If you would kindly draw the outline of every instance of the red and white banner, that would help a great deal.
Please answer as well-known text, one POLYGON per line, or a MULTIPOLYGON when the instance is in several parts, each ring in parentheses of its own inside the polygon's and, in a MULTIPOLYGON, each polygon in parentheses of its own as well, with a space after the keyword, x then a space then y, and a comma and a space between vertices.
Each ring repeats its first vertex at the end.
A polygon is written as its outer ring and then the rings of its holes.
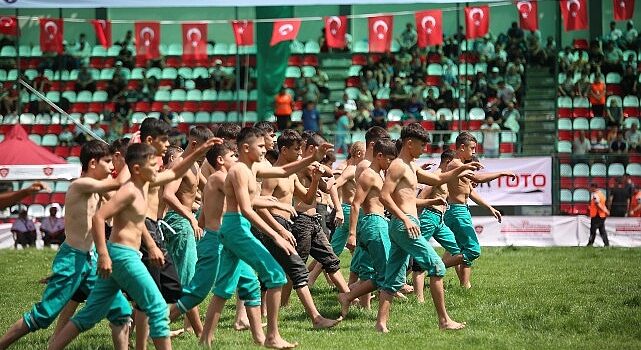
POLYGON ((577 242, 576 217, 566 216, 503 216, 500 231, 506 245, 525 246, 576 246, 577 242))
POLYGON ((560 0, 559 4, 564 24, 565 31, 585 30, 588 29, 588 7, 587 0, 560 0))
MULTIPOLYGON (((552 205, 552 159, 548 157, 523 157, 521 158, 490 158, 482 159, 481 163, 486 167, 479 173, 486 172, 513 171, 517 177, 513 180, 503 177, 484 184, 479 184, 475 190, 489 203, 494 206, 511 205, 552 205)), ((437 159, 419 158, 416 163, 421 164, 429 162, 437 164, 441 161, 437 159)), ((472 201, 469 205, 475 205, 472 201)))
POLYGON ((207 59, 207 24, 203 23, 182 23, 183 43, 183 59, 187 61, 201 61, 207 59))
MULTIPOLYGON (((641 246, 641 218, 628 218, 608 217, 605 221, 605 226, 609 241, 611 246, 630 247, 637 247, 641 246)), ((578 245, 582 246, 587 244, 589 238, 590 228, 590 218, 586 216, 577 217, 578 223, 578 245)), ((594 246, 603 246, 603 244, 599 232, 597 232, 594 246)))
POLYGON ((290 41, 295 40, 299 31, 301 23, 301 19, 286 19, 282 20, 278 20, 274 21, 273 26, 272 39, 271 37, 270 46, 273 46, 283 41, 290 41))
POLYGON ((254 25, 253 21, 243 20, 237 21, 232 21, 232 29, 234 33, 235 41, 237 46, 250 46, 254 44, 254 25))
POLYGON ((14 16, 1 16, 0 19, 0 34, 14 36, 18 35, 19 31, 19 28, 17 18, 14 16))
POLYGON ((516 1, 516 5, 519 16, 520 26, 523 30, 527 30, 534 31, 538 30, 538 0, 520 0, 516 1))
POLYGON ((479 6, 475 7, 465 7, 466 35, 466 39, 471 40, 469 39, 479 38, 484 36, 488 33, 489 29, 489 25, 490 13, 488 6, 479 6))
POLYGON ((620 21, 632 19, 634 13, 634 9, 635 1, 633 0, 613 0, 614 20, 620 21))
POLYGON ((0 181, 31 180, 47 180, 66 179, 68 180, 78 178, 80 175, 81 168, 79 164, 52 164, 50 165, 0 165, 0 181))
POLYGON ((368 17, 369 39, 369 52, 390 52, 393 30, 393 16, 389 15, 385 15, 387 16, 368 17))
POLYGON ((159 47, 160 39, 160 22, 135 22, 136 44, 136 52, 137 58, 148 59, 154 59, 160 57, 159 47))
POLYGON ((97 40, 103 47, 107 49, 112 46, 111 23, 111 21, 107 20, 91 20, 92 24, 93 24, 96 35, 97 40))
POLYGON ((348 21, 346 16, 331 16, 329 17, 325 17, 325 30, 327 47, 332 48, 336 48, 341 49, 345 48, 346 44, 345 37, 346 34, 348 21))
POLYGON ((63 27, 64 23, 62 19, 42 18, 40 21, 40 47, 42 52, 48 52, 63 53, 63 27))
POLYGON ((417 43, 419 47, 423 48, 427 46, 433 46, 442 44, 443 40, 442 25, 442 10, 427 10, 425 11, 420 11, 415 13, 415 17, 417 32, 417 43))

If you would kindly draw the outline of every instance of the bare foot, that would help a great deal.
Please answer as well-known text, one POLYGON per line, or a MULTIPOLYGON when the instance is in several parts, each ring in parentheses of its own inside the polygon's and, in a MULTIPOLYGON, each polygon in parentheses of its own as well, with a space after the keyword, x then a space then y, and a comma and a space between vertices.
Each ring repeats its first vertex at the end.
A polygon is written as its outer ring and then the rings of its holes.
POLYGON ((272 339, 274 340, 268 339, 270 340, 266 339, 263 345, 268 348, 279 349, 292 349, 300 345, 296 342, 294 343, 290 343, 279 337, 276 339, 272 339))
POLYGON ((413 286, 405 284, 399 291, 401 293, 405 294, 409 294, 414 292, 414 290, 413 286))
POLYGON ((313 328, 316 329, 326 329, 334 327, 336 325, 341 322, 341 319, 337 320, 333 320, 325 318, 321 316, 317 316, 313 321, 313 328))
POLYGON ((404 294, 399 291, 400 292, 396 292, 395 297, 395 298, 405 300, 409 299, 404 295, 404 294))
POLYGON ((263 333, 263 336, 259 338, 254 338, 254 343, 259 346, 264 346, 265 344, 265 337, 263 333))
POLYGON ((375 326, 376 331, 382 333, 389 333, 389 331, 386 325, 384 324, 377 323, 375 326))
POLYGON ((234 323, 234 326, 233 326, 236 331, 243 331, 249 329, 250 325, 248 320, 244 319, 245 320, 239 320, 234 323))
POLYGON ((338 300, 341 306, 341 317, 345 317, 348 313, 351 303, 348 299, 347 293, 339 293, 338 296, 338 300))
POLYGON ((425 302, 424 298, 417 298, 417 302, 420 304, 426 303, 425 302))
POLYGON ((465 284, 462 284, 461 287, 465 289, 470 289, 472 287, 470 282, 469 282, 465 284))
POLYGON ((173 338, 182 335, 185 331, 182 327, 181 329, 170 331, 170 338, 173 338))
POLYGON ((203 339, 201 338, 199 343, 200 343, 201 346, 205 348, 210 349, 212 348, 212 340, 214 339, 203 339))
POLYGON ((458 330, 462 329, 466 327, 466 323, 465 322, 461 323, 451 320, 449 320, 444 322, 440 322, 439 327, 439 329, 444 330, 458 330))

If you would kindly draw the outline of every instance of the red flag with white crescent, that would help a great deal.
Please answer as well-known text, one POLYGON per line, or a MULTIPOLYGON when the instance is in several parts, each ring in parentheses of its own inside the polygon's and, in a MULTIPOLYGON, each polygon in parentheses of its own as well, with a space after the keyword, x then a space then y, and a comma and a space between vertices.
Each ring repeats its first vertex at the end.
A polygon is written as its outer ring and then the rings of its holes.
POLYGON ((325 17, 325 30, 327 47, 332 48, 344 49, 346 45, 345 36, 347 28, 348 21, 346 16, 332 16, 328 17, 325 17))
POLYGON ((418 37, 417 43, 419 47, 423 48, 427 46, 433 46, 442 44, 443 40, 442 25, 442 10, 427 10, 416 12, 415 15, 416 25, 418 37))
POLYGON ((107 20, 91 20, 92 24, 93 24, 96 35, 97 40, 104 48, 108 49, 112 44, 111 25, 111 21, 107 20))
POLYGON ((14 16, 1 16, 0 19, 0 34, 8 35, 13 36, 17 36, 19 31, 19 28, 17 18, 14 16))
POLYGON ((182 26, 183 48, 183 59, 188 60, 195 60, 197 61, 207 59, 207 23, 183 23, 182 26))
POLYGON ((520 0, 515 2, 516 4, 520 22, 520 26, 523 30, 527 30, 534 31, 538 30, 538 4, 537 0, 520 0))
POLYGON ((160 39, 160 26, 159 22, 135 22, 136 48, 136 54, 138 58, 153 59, 160 57, 159 47, 160 39))
POLYGON ((369 52, 390 52, 393 30, 393 16, 389 15, 382 16, 370 17, 368 18, 369 38, 369 52))
POLYGON ((614 18, 615 20, 619 21, 632 19, 634 13, 634 9, 635 1, 633 0, 613 0, 614 18))
POLYGON ((561 12, 563 19, 565 31, 584 30, 588 29, 588 18, 587 14, 588 7, 587 0, 560 0, 559 4, 561 12))
POLYGON ((237 21, 232 21, 232 28, 234 33, 236 45, 239 46, 249 46, 254 45, 254 25, 253 21, 243 20, 239 20, 237 21))
POLYGON ((466 39, 470 39, 479 38, 485 36, 488 32, 489 28, 489 24, 490 14, 488 6, 477 6, 475 7, 466 7, 465 10, 466 32, 466 39))
POLYGON ((63 20, 54 18, 40 18, 40 47, 42 52, 48 52, 63 53, 63 20))
POLYGON ((270 46, 273 46, 283 41, 295 40, 299 31, 301 23, 301 19, 283 19, 274 21, 273 26, 272 39, 271 37, 270 46))

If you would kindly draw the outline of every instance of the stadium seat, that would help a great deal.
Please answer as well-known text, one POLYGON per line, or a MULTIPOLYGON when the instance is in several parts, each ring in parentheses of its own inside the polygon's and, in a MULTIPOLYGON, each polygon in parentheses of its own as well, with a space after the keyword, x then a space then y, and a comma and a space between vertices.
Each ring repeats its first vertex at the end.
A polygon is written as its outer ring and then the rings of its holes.
POLYGON ((31 113, 22 113, 19 119, 21 124, 25 124, 30 125, 35 123, 35 115, 31 113))
POLYGON ((50 202, 53 203, 57 203, 63 205, 64 205, 65 201, 65 193, 53 193, 51 196, 50 202))
POLYGON ((606 128, 606 123, 604 118, 600 117, 595 117, 590 120, 589 125, 590 130, 605 130, 606 128))
POLYGON ((233 100, 233 92, 231 91, 219 91, 218 94, 218 100, 221 101, 229 101, 233 100))
POLYGON ((619 163, 613 163, 609 165, 608 170, 608 176, 612 177, 615 176, 623 176, 625 173, 625 168, 623 164, 619 163))
POLYGON ((441 64, 429 64, 427 68, 427 74, 431 76, 441 76, 443 72, 443 68, 441 64))
POLYGON ((165 102, 169 101, 170 99, 170 92, 167 90, 157 90, 154 96, 154 101, 165 102))
POLYGON ((591 165, 590 170, 590 176, 595 177, 605 177, 607 174, 606 165, 602 163, 596 163, 591 165))
POLYGON ((590 128, 590 126, 588 120, 585 118, 577 118, 573 120, 572 127, 573 130, 589 130, 590 128))
POLYGON ((619 73, 613 72, 611 72, 606 75, 606 79, 605 83, 608 84, 620 84, 621 82, 621 77, 619 73))
POLYGON ((142 122, 147 116, 145 113, 141 112, 134 112, 131 116, 131 123, 136 124, 138 124, 142 122))
POLYGON ((229 111, 231 112, 227 113, 227 122, 236 123, 240 122, 240 118, 239 114, 235 111, 229 111))
POLYGON ((641 176, 641 164, 637 163, 631 163, 627 165, 625 173, 631 176, 641 176))
MULTIPOLYGON (((41 218, 45 216, 45 209, 43 205, 41 204, 33 204, 29 206, 27 211, 27 215, 32 218, 41 218)), ((50 203, 45 203, 48 204, 50 203)))
POLYGON ((30 133, 35 134, 37 134, 42 136, 47 133, 46 132, 47 127, 45 125, 37 124, 31 127, 30 133))
POLYGON ((558 130, 573 130, 573 124, 571 120, 567 119, 559 119, 557 123, 558 127, 558 130))
POLYGON ((388 113, 387 117, 388 121, 396 122, 401 121, 402 117, 403 117, 404 113, 402 110, 398 109, 391 109, 388 113))
POLYGON ((573 198, 573 202, 578 203, 585 203, 589 202, 590 198, 589 190, 585 189, 575 189, 572 196, 573 198))
POLYGON ((308 54, 316 54, 320 53, 320 48, 319 43, 313 40, 310 40, 305 43, 304 52, 308 54))
POLYGON ((573 169, 574 185, 575 188, 587 188, 589 184, 589 178, 590 172, 588 164, 579 163, 574 165, 573 169))
POLYGON ((41 142, 42 146, 54 147, 58 145, 58 135, 52 134, 47 134, 42 137, 42 141, 41 142))
POLYGON ((300 78, 301 76, 301 71, 299 67, 294 66, 290 66, 286 68, 285 77, 288 78, 300 78))
POLYGON ((637 97, 637 96, 632 95, 628 95, 623 98, 623 108, 624 114, 627 114, 629 118, 630 117, 638 117, 639 115, 639 101, 637 97))
POLYGON ((469 119, 472 120, 485 120, 485 111, 481 108, 471 108, 469 114, 469 119))
POLYGON ((625 129, 630 129, 632 124, 636 124, 638 126, 636 127, 641 127, 640 123, 638 118, 632 117, 627 117, 629 118, 625 118, 623 122, 625 129))
POLYGON ((222 123, 226 122, 226 112, 216 111, 212 113, 211 118, 211 122, 214 123, 222 123))
POLYGON ((202 91, 202 95, 201 100, 204 101, 216 101, 217 99, 217 94, 216 90, 211 89, 207 89, 202 91))
POLYGON ((561 189, 560 194, 560 201, 563 202, 572 202, 573 197, 571 191, 567 189, 561 189))
POLYGON ((209 112, 205 112, 201 111, 202 112, 197 112, 195 115, 195 123, 200 124, 207 124, 211 122, 211 116, 209 112))
POLYGON ((186 98, 186 94, 185 90, 179 89, 175 89, 171 91, 170 96, 170 101, 184 101, 186 98))
POLYGON ((357 100, 358 98, 359 93, 359 89, 354 87, 347 87, 344 92, 347 94, 349 99, 357 100))
POLYGON ((441 108, 436 111, 436 115, 437 115, 439 119, 441 114, 443 114, 444 115, 446 120, 451 121, 453 118, 453 111, 448 108, 441 108))
POLYGON ((367 41, 365 40, 359 40, 361 41, 356 41, 353 45, 352 52, 355 53, 368 53, 369 51, 369 46, 367 41))
POLYGON ((37 144, 37 145, 41 145, 42 139, 43 138, 39 135, 33 134, 29 134, 28 138, 33 142, 37 144))

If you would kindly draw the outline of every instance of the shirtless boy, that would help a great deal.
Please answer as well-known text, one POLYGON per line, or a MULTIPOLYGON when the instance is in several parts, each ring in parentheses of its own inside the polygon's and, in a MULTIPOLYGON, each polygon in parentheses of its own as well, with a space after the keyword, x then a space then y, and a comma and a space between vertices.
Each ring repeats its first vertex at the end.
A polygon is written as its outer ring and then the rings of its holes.
MULTIPOLYGON (((114 179, 109 176, 113 170, 112 157, 108 145, 100 141, 89 141, 83 145, 80 156, 82 171, 81 177, 72 182, 66 194, 65 220, 66 224, 66 239, 57 252, 52 265, 52 274, 49 278, 41 301, 37 303, 7 331, 0 341, 0 349, 5 349, 28 333, 47 328, 55 319, 76 292, 80 290, 87 296, 96 282, 96 257, 93 245, 93 239, 90 233, 92 229, 92 218, 98 206, 101 194, 117 189, 129 176, 127 172, 122 172, 120 178, 114 179)), ((122 294, 118 293, 110 304, 111 309, 107 317, 112 324, 112 333, 115 348, 127 349, 127 326, 131 313, 129 304, 122 294)), ((70 315, 78 304, 73 304, 70 315)))
MULTIPOLYGON (((470 278, 472 262, 480 256, 481 250, 471 219, 471 215, 467 205, 467 201, 472 191, 472 183, 485 183, 503 176, 515 177, 513 172, 494 172, 488 173, 473 174, 466 177, 450 179, 447 184, 449 208, 444 214, 444 222, 454 233, 457 244, 461 250, 463 257, 463 262, 457 269, 460 285, 465 288, 471 288, 470 278)), ((447 166, 448 170, 454 169, 472 160, 475 155, 477 142, 474 136, 468 132, 461 132, 455 141, 456 151, 456 157, 447 166)), ((499 211, 483 202, 490 211, 500 222, 501 216, 499 211)), ((480 199, 479 195, 474 198, 480 199)))
POLYGON ((437 312, 440 329, 462 329, 465 325, 454 321, 449 316, 446 310, 444 297, 443 280, 445 273, 445 267, 442 261, 425 237, 421 237, 416 202, 416 189, 418 182, 434 186, 440 185, 454 177, 468 175, 471 171, 480 168, 480 164, 475 162, 460 166, 448 172, 437 174, 430 173, 415 165, 414 160, 422 154, 429 139, 427 132, 417 122, 404 127, 401 133, 402 146, 398 158, 393 161, 388 169, 380 195, 380 200, 394 216, 389 224, 389 233, 391 244, 385 279, 380 297, 380 303, 376 327, 379 332, 388 332, 387 323, 394 294, 405 284, 405 277, 410 255, 430 277, 430 288, 434 304, 437 312))

